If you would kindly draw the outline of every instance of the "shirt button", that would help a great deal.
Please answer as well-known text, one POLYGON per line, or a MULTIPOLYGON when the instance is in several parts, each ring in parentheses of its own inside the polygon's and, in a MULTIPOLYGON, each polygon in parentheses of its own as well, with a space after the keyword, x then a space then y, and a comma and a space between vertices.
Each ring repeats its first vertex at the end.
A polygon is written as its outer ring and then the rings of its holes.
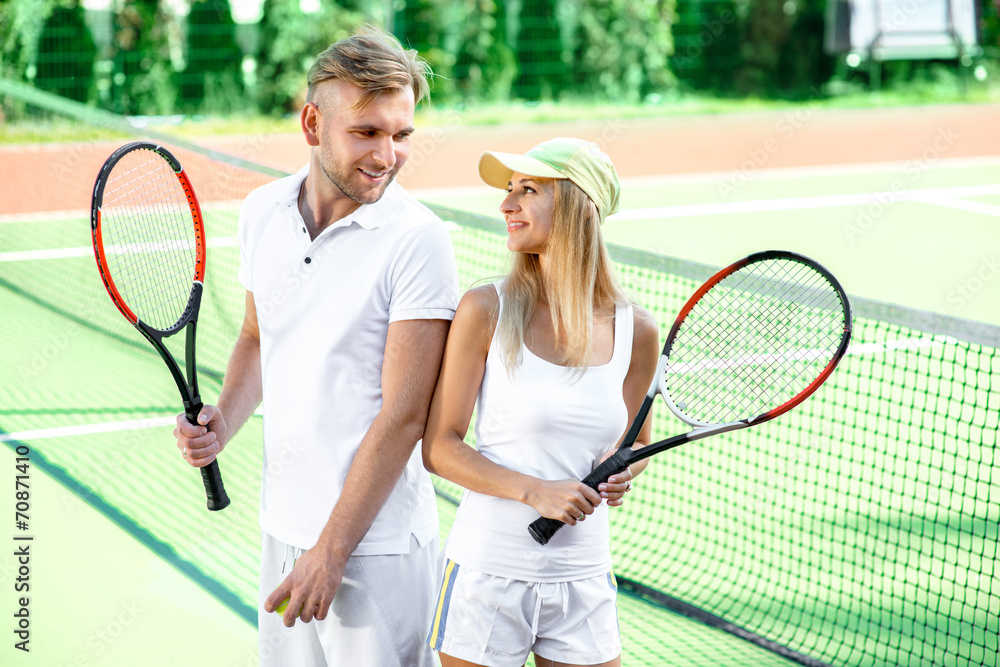
POLYGON ((308 232, 307 231, 307 230, 304 226, 302 229, 303 234, 304 233, 308 232))
POLYGON ((311 259, 310 257, 306 257, 304 261, 305 261, 306 265, 307 264, 311 263, 311 259))

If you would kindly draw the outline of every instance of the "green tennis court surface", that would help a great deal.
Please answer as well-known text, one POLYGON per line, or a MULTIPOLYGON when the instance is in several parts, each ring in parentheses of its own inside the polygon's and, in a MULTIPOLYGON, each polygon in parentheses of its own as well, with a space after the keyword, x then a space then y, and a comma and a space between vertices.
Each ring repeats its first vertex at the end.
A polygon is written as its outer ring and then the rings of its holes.
MULTIPOLYGON (((0 310, 14 330, 5 328, 1 376, 19 380, 0 386, 0 423, 12 466, 16 446, 29 446, 33 544, 31 613, 33 620, 29 654, 23 655, 8 643, 1 653, 17 664, 131 664, 145 646, 156 647, 155 655, 145 655, 143 665, 176 664, 194 658, 213 664, 256 664, 255 614, 259 541, 256 518, 261 462, 259 418, 251 421, 229 448, 222 467, 233 504, 222 513, 208 514, 199 475, 180 461, 167 422, 176 412, 175 389, 161 367, 162 361, 142 346, 123 343, 21 295, 0 289, 0 310), (40 349, 38 331, 47 342, 40 349)), ((630 629, 625 652, 643 662, 667 658, 676 664, 740 664, 751 655, 755 665, 780 665, 788 662, 719 631, 621 595, 621 623, 630 629)), ((2 564, 2 588, 12 590, 17 566, 10 555, 2 564)), ((442 537, 453 519, 454 505, 441 499, 442 537)), ((203 397, 212 401, 218 388, 207 381, 203 397)))
MULTIPOLYGON (((257 649, 256 628, 175 567, 169 558, 152 550, 84 500, 76 492, 36 466, 31 475, 33 541, 31 545, 30 638, 28 654, 14 648, 14 635, 6 636, 0 651, 0 662, 5 665, 71 666, 84 665, 256 665, 257 649)), ((2 589, 11 592, 17 564, 7 549, 0 563, 2 589)), ((13 611, 11 595, 4 599, 4 616, 13 611)))
MULTIPOLYGON (((32 475, 32 515, 36 534, 47 536, 32 545, 32 570, 37 584, 32 588, 30 653, 24 654, 6 644, 0 654, 5 665, 128 665, 141 664, 156 667, 181 664, 258 665, 256 627, 177 568, 177 556, 156 552, 112 519, 82 499, 78 489, 61 474, 56 478, 36 467, 32 475)), ((650 613, 649 605, 622 594, 619 602, 620 622, 631 629, 632 639, 626 643, 624 657, 628 665, 633 657, 661 655, 664 645, 672 648, 662 659, 681 666, 754 664, 769 667, 793 664, 762 650, 758 650, 722 632, 668 613, 650 613)), ((0 560, 4 589, 13 581, 16 561, 10 553, 0 560)), ((454 513, 454 505, 441 500, 442 531, 445 535, 454 513)))
MULTIPOLYGON (((53 355, 46 370, 16 389, 7 385, 1 392, 4 430, 15 437, 7 446, 26 445, 31 449, 32 543, 32 616, 31 653, 24 657, 7 645, 2 652, 18 664, 79 664, 128 665, 142 654, 145 665, 177 665, 197 657, 198 664, 256 664, 255 608, 259 542, 256 524, 256 497, 260 481, 259 419, 248 424, 227 452, 224 470, 233 505, 221 514, 207 514, 199 476, 179 460, 169 427, 132 424, 173 414, 174 388, 164 381, 159 359, 135 347, 108 345, 105 335, 75 326, 61 355, 53 355), (44 384, 80 384, 82 404, 47 409, 30 405, 52 405, 44 384), (112 429, 101 433, 40 438, 39 428, 77 430, 82 423, 112 429), (100 397, 133 397, 130 405, 103 404, 100 397)), ((728 635, 622 595, 621 624, 632 629, 625 655, 668 658, 677 664, 737 664, 753 655, 754 665, 790 664, 728 635)), ((57 330, 59 315, 3 290, 0 294, 1 311, 49 330, 57 330)), ((4 378, 21 375, 36 343, 27 335, 11 337, 2 366, 4 378)), ((3 588, 11 590, 17 566, 9 556, 2 562, 3 588)), ((454 517, 454 505, 441 500, 443 536, 454 517)))
MULTIPOLYGON (((1000 330, 962 317, 996 323, 997 281, 990 274, 996 242, 997 164, 940 162, 920 172, 918 181, 875 214, 878 195, 908 174, 906 165, 868 168, 857 173, 759 172, 730 194, 729 174, 626 182, 625 212, 607 224, 608 239, 632 246, 612 251, 623 283, 631 297, 655 313, 663 337, 676 312, 714 266, 773 245, 814 256, 838 275, 855 298, 856 332, 848 357, 820 392, 791 414, 764 426, 677 449, 653 462, 624 507, 614 513, 616 575, 639 586, 654 604, 622 595, 621 612, 626 664, 756 665, 789 663, 743 639, 785 648, 810 665, 996 665, 1000 625, 1000 585, 995 570, 1000 501, 994 456, 1000 411, 1000 330), (665 609, 697 610, 708 623, 717 618, 744 640, 681 617, 665 609), (906 267, 906 259, 931 256, 937 260, 918 272, 906 267), (853 231, 866 214, 873 220, 858 236, 853 231), (646 254, 650 248, 697 262, 646 254), (923 308, 914 310, 878 303, 881 299, 923 308)), ((256 664, 252 646, 257 560, 256 508, 261 474, 259 419, 252 420, 220 462, 233 505, 220 514, 206 512, 200 477, 181 462, 167 424, 178 410, 176 390, 160 361, 114 309, 101 287, 90 251, 84 201, 79 213, 8 215, 0 219, 0 378, 0 428, 7 446, 12 494, 17 443, 32 448, 34 481, 49 473, 63 486, 37 482, 36 545, 64 544, 54 564, 31 571, 38 589, 37 648, 55 654, 13 655, 14 664, 119 664, 191 661, 184 637, 215 622, 178 611, 175 622, 125 624, 110 612, 88 614, 85 598, 98 586, 116 603, 153 590, 196 588, 235 644, 225 644, 223 664, 256 664), (42 618, 57 597, 91 626, 42 644, 43 628, 63 627, 64 613, 42 618), (100 655, 86 640, 113 622, 123 626, 121 641, 100 655), (118 539, 135 547, 131 580, 105 545, 118 539), (156 642, 157 655, 117 662, 140 636, 156 642), (170 574, 143 576, 151 557, 170 574), (47 494, 70 508, 46 512, 47 494)), ((210 251, 198 346, 203 398, 213 401, 242 316, 244 295, 236 282, 235 202, 256 176, 221 164, 206 173, 205 190, 226 189, 206 207, 210 251)), ((442 209, 449 221, 464 286, 502 273, 506 254, 498 222, 442 209)), ((475 211, 496 209, 497 192, 450 192, 425 198, 475 211)), ((683 429, 660 410, 654 427, 659 438, 683 429)), ((457 497, 457 488, 439 481, 441 492, 457 497)), ((445 529, 453 507, 442 499, 445 529)), ((8 566, 2 587, 11 591, 8 566)), ((153 595, 150 606, 169 605, 153 595)))

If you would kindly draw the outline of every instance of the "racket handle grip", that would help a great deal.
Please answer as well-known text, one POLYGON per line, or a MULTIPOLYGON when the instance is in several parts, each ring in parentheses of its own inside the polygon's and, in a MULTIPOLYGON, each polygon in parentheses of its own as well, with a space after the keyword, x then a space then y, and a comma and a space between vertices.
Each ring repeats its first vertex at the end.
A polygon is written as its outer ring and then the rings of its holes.
MULTIPOLYGON (((628 461, 618 449, 614 454, 604 461, 587 476, 582 482, 596 491, 599 485, 607 480, 610 476, 623 471, 628 467, 628 461)), ((548 543, 558 530, 567 525, 559 520, 542 517, 529 524, 528 531, 538 544, 544 545, 548 543)))
POLYGON ((219 511, 229 506, 230 500, 225 490, 219 465, 217 460, 213 460, 209 465, 201 468, 202 477, 207 497, 207 506, 210 511, 219 511))
MULTIPOLYGON (((210 464, 201 468, 201 474, 207 497, 207 508, 211 511, 218 511, 228 507, 231 502, 225 490, 218 461, 214 460, 210 464)), ((185 413, 186 417, 191 424, 198 425, 197 419, 203 405, 200 401, 196 402, 186 407, 185 413)))

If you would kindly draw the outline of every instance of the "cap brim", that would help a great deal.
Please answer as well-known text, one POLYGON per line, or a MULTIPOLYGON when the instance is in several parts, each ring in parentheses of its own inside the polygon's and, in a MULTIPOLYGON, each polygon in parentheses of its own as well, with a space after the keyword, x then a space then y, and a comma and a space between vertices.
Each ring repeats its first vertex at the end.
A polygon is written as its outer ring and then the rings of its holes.
POLYGON ((499 189, 506 189, 514 172, 541 178, 563 179, 567 177, 548 165, 534 158, 522 155, 495 152, 487 151, 480 156, 478 167, 480 176, 486 184, 499 189))

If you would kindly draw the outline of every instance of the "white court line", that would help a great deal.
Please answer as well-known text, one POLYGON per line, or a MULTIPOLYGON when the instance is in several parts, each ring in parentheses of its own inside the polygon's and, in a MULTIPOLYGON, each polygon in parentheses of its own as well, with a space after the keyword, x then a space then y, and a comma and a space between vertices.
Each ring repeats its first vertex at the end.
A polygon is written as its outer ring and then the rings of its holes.
MULTIPOLYGON (((885 205, 906 201, 942 204, 947 200, 968 197, 1000 195, 1000 184, 986 184, 984 185, 948 187, 896 192, 890 191, 856 194, 757 200, 755 201, 684 205, 628 210, 610 216, 609 220, 621 221, 630 220, 643 220, 766 212, 854 206, 885 205)), ((982 213, 988 205, 982 204, 976 212, 982 213)))
POLYGON ((195 248, 195 243, 193 239, 176 239, 171 241, 166 241, 147 243, 113 244, 104 246, 105 254, 110 255, 135 254, 149 252, 172 252, 180 250, 191 250, 195 248))
MULTIPOLYGON (((59 259, 86 257, 94 257, 94 251, 92 246, 78 247, 25 251, 18 251, 0 252, 0 262, 59 259)), ((237 245, 237 239, 234 235, 224 237, 213 237, 208 240, 208 248, 234 247, 237 245)), ((116 248, 122 248, 119 246, 111 246, 107 249, 116 248)))
POLYGON ((988 216, 1000 218, 1000 206, 993 205, 982 202, 972 201, 962 199, 948 198, 943 197, 939 199, 931 196, 921 200, 925 203, 988 216))
POLYGON ((881 343, 850 344, 845 354, 854 355, 878 354, 891 351, 902 350, 917 350, 956 344, 960 341, 954 338, 938 336, 940 337, 923 337, 915 339, 898 339, 881 343))
MULTIPOLYGON (((176 425, 176 416, 156 417, 134 420, 98 423, 38 430, 13 432, 5 434, 0 434, 0 442, 13 441, 33 440, 84 435, 171 426, 176 425)), ((258 417, 263 414, 261 405, 252 413, 258 417)))
POLYGON ((76 247, 74 248, 68 248, 26 251, 11 251, 0 253, 0 262, 57 259, 82 257, 95 255, 92 247, 76 247))
MULTIPOLYGON (((91 209, 77 209, 75 210, 46 211, 11 214, 0 214, 0 224, 12 224, 41 221, 50 222, 54 220, 91 220, 91 209)), ((218 201, 200 202, 202 212, 210 212, 218 210, 227 211, 238 211, 241 207, 244 200, 220 200, 218 201)))
MULTIPOLYGON (((64 437, 172 426, 176 423, 176 416, 170 416, 82 425, 0 434, 0 442, 34 440, 60 437, 64 437)), ((889 351, 923 349, 959 343, 955 338, 938 336, 913 339, 897 339, 880 343, 850 344, 846 354, 851 355, 881 354, 889 351)), ((263 406, 258 406, 253 414, 260 417, 263 413, 263 406)), ((672 370, 691 370, 679 368, 683 365, 679 364, 672 370)))
POLYGON ((135 420, 110 422, 46 429, 14 432, 6 434, 0 434, 0 442, 44 439, 58 437, 65 437, 128 430, 134 430, 175 425, 176 417, 158 417, 135 420))
POLYGON ((824 358, 829 358, 831 353, 827 350, 813 349, 809 350, 799 350, 776 354, 755 354, 732 358, 722 359, 707 359, 695 362, 666 363, 665 372, 669 374, 683 374, 707 370, 729 369, 735 366, 749 366, 770 365, 790 361, 813 361, 824 358))
MULTIPOLYGON (((790 198, 786 198, 656 207, 625 210, 608 217, 612 221, 647 220, 783 211, 855 206, 886 205, 902 201, 919 202, 950 207, 993 217, 1000 217, 1000 207, 978 202, 964 202, 959 198, 1000 195, 1000 184, 984 184, 980 185, 895 191, 882 191, 866 193, 790 198)), ((482 186, 470 186, 461 188, 447 188, 410 191, 419 198, 444 199, 448 197, 484 194, 496 190, 482 186)))
MULTIPOLYGON (((1000 195, 1000 184, 970 185, 894 192, 890 191, 856 194, 758 200, 754 201, 683 205, 624 210, 608 218, 614 221, 635 221, 736 214, 743 213, 758 213, 825 208, 878 205, 885 206, 900 202, 918 202, 958 209, 993 217, 1000 217, 1000 207, 980 202, 966 201, 961 198, 1000 195)), ((70 258, 93 255, 91 247, 0 252, 0 262, 70 258)), ((234 247, 237 241, 235 236, 209 238, 209 247, 234 247)))
MULTIPOLYGON (((791 351, 779 354, 760 354, 724 359, 706 359, 694 362, 682 362, 672 363, 668 362, 665 369, 667 373, 682 374, 706 370, 726 369, 735 366, 749 366, 788 361, 812 361, 830 356, 830 350, 806 349, 791 351)), ((922 337, 915 339, 898 339, 881 343, 850 344, 846 354, 851 355, 873 355, 890 351, 927 349, 957 343, 957 339, 922 337)))
POLYGON ((0 215, 0 224, 12 224, 30 222, 50 222, 54 220, 75 220, 82 219, 89 220, 91 215, 91 210, 78 210, 44 211, 13 214, 4 214, 0 215))
MULTIPOLYGON (((894 173, 913 168, 915 162, 925 165, 929 164, 915 160, 884 162, 756 169, 747 175, 747 180, 777 180, 795 178, 813 178, 880 173, 894 173)), ((742 173, 739 165, 730 170, 692 173, 655 175, 620 178, 622 187, 648 187, 702 183, 727 183, 735 174, 742 173)), ((436 200, 477 196, 498 193, 497 189, 484 185, 468 185, 451 187, 408 189, 408 193, 419 199, 427 198, 436 200)), ((933 169, 951 169, 1000 167, 1000 156, 964 158, 941 158, 933 162, 933 169)))
MULTIPOLYGON (((826 165, 756 169, 747 177, 756 180, 775 180, 793 178, 809 178, 876 173, 890 173, 913 167, 918 158, 912 160, 834 165, 826 165)), ((740 173, 740 167, 735 165, 733 169, 720 171, 628 177, 620 179, 623 187, 640 187, 728 181, 734 173, 740 173)), ((407 189, 408 193, 418 199, 442 199, 473 196, 498 193, 497 189, 484 185, 453 186, 452 187, 407 189)), ((70 219, 81 218, 90 219, 90 209, 76 210, 14 214, 0 214, 0 224, 41 221, 63 218, 70 219)), ((961 158, 939 158, 933 162, 934 169, 952 169, 994 167, 1000 166, 1000 156, 961 158)), ((238 209, 242 204, 242 200, 201 202, 203 212, 218 209, 238 209)))
POLYGON ((910 160, 833 165, 748 169, 744 170, 740 165, 728 170, 682 174, 669 174, 622 178, 621 182, 623 186, 647 186, 680 185, 696 183, 728 182, 736 174, 745 173, 747 180, 779 180, 799 178, 815 178, 858 175, 865 174, 897 173, 906 169, 913 169, 915 164, 929 167, 933 164, 933 169, 959 169, 1000 167, 1000 156, 987 156, 983 157, 953 158, 940 158, 931 162, 925 161, 918 157, 910 160))
MULTIPOLYGON (((962 198, 1000 195, 1000 183, 891 192, 887 191, 870 193, 758 200, 743 202, 730 202, 659 207, 626 210, 610 216, 608 220, 621 221, 651 220, 745 213, 754 213, 840 207, 880 205, 884 206, 899 202, 918 202, 947 207, 992 217, 1000 217, 1000 207, 982 202, 968 201, 962 198)), ((0 262, 73 258, 93 255, 92 247, 71 248, 0 252, 0 262)), ((237 243, 235 236, 209 238, 208 247, 235 247, 237 243)))

